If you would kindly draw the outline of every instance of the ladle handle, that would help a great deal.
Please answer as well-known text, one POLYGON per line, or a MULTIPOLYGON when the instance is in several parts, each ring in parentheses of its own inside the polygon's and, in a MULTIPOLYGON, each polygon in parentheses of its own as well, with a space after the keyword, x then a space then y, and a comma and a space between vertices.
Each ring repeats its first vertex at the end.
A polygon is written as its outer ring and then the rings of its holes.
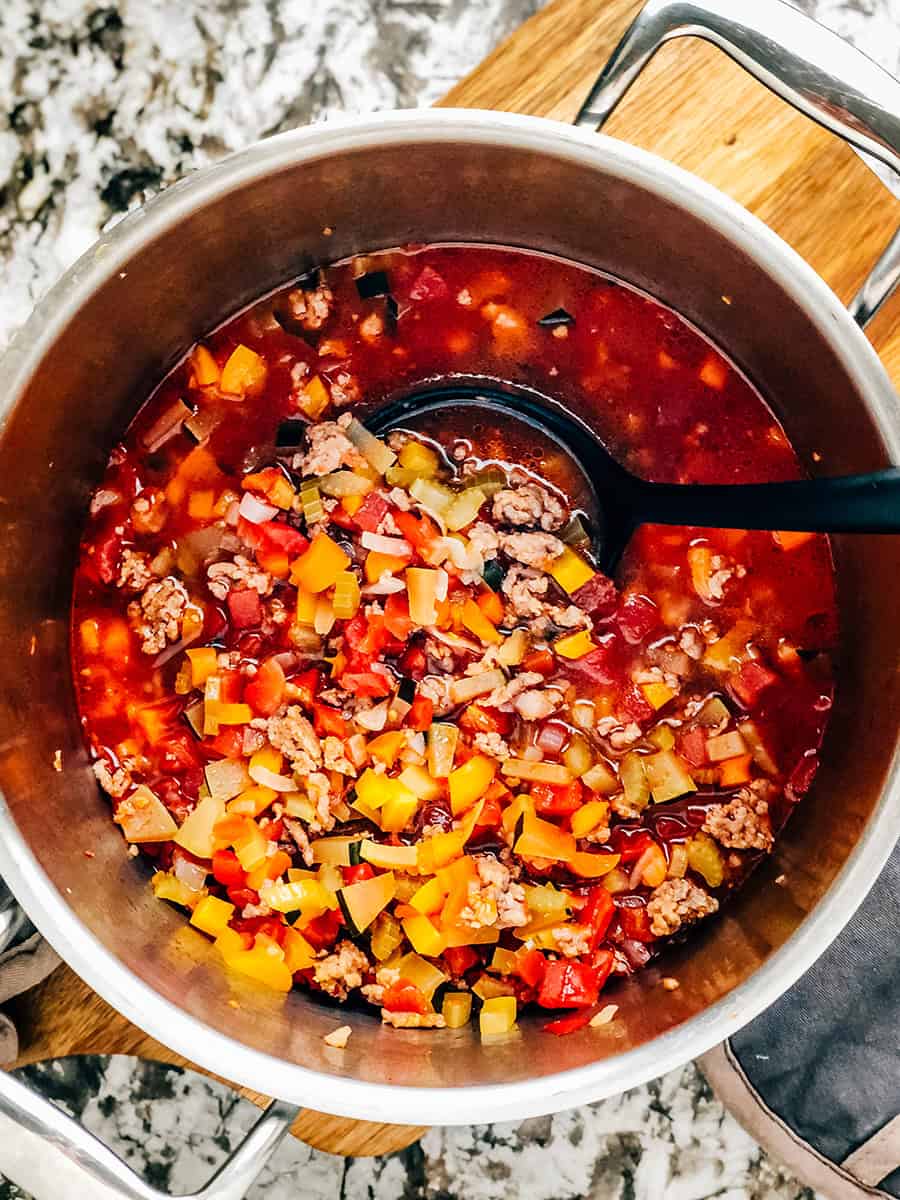
MULTIPOLYGON (((623 36, 581 108, 575 124, 599 130, 659 47, 676 37, 697 36, 715 44, 782 99, 858 149, 872 155, 900 175, 900 82, 872 60, 834 33, 780 0, 648 0, 623 36)), ((864 326, 893 291, 900 277, 900 238, 895 236, 849 306, 852 317, 864 326)))
POLYGON ((888 468, 870 474, 775 483, 727 485, 642 484, 637 495, 637 522, 724 528, 829 532, 882 533, 900 533, 900 468, 888 468))

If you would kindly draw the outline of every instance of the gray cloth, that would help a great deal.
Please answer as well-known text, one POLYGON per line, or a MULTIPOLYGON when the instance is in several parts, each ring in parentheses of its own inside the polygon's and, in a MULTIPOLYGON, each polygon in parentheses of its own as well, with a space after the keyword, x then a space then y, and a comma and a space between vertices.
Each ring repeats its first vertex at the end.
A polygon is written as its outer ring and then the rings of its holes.
MULTIPOLYGON (((12 946, 0 955, 0 1005, 41 982, 59 965, 60 959, 45 940, 27 923, 12 946)), ((0 1067, 13 1062, 18 1054, 18 1038, 12 1021, 8 1015, 0 1012, 0 1067)))
POLYGON ((863 905, 832 945, 788 993, 734 1037, 724 1049, 710 1054, 709 1080, 725 1102, 764 1144, 767 1119, 783 1157, 790 1138, 800 1151, 809 1150, 810 1171, 829 1163, 840 1166, 825 1194, 837 1196, 858 1195, 852 1180, 861 1180, 870 1195, 900 1197, 900 885, 900 847, 896 849, 863 905))

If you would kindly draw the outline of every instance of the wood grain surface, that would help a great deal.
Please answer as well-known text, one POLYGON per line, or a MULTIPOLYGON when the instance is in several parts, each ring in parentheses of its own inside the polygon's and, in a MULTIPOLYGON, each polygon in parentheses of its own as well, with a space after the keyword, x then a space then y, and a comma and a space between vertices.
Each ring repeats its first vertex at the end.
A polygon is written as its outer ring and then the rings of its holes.
MULTIPOLYGON (((609 122, 606 132, 653 151, 704 178, 750 209, 802 254, 844 300, 852 295, 900 222, 900 205, 849 148, 780 102, 713 47, 685 40, 665 46, 609 122)), ((446 105, 500 109, 571 120, 615 43, 641 5, 634 0, 555 0, 512 36, 443 100, 446 105)), ((128 1023, 91 991, 69 968, 62 967, 39 988, 19 999, 12 1011, 22 1034, 22 1063, 79 1053, 124 1053, 177 1064, 185 1061, 128 1023)), ((339 1154, 380 1154, 405 1147, 424 1131, 418 1128, 349 1121, 305 1111, 292 1131, 309 1144, 339 1154)), ((896 384, 900 382, 900 304, 889 304, 868 331, 896 384)), ((245 1090, 244 1094, 262 1105, 266 1098, 245 1090)))

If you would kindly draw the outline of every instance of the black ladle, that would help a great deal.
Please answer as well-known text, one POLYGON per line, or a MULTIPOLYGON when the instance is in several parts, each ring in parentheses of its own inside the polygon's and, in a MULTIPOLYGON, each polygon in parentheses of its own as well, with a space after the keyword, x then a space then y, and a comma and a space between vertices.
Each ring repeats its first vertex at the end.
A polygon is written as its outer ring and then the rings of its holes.
POLYGON ((526 387, 488 381, 475 383, 446 381, 414 390, 371 414, 365 423, 373 433, 382 434, 409 423, 411 418, 465 406, 501 412, 536 429, 562 447, 575 461, 594 494, 597 512, 589 514, 597 530, 594 549, 600 569, 611 575, 636 528, 644 523, 719 528, 865 533, 900 533, 900 468, 892 467, 868 474, 771 483, 724 485, 652 483, 642 480, 621 466, 609 453, 592 430, 553 401, 526 387))

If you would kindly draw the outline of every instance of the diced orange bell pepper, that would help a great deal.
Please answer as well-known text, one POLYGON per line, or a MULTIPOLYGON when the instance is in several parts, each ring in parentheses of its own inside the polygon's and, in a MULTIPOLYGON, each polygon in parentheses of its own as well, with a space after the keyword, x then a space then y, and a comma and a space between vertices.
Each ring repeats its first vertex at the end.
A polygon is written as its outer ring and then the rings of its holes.
POLYGON ((487 620, 494 625, 501 623, 504 617, 504 608, 502 600, 499 594, 490 589, 486 589, 478 595, 476 602, 487 620))
POLYGON ((497 766, 496 761, 484 755, 475 755, 461 766, 451 771, 448 777, 449 792, 453 814, 457 816, 464 812, 485 794, 493 781, 497 766))
POLYGON ((552 823, 536 816, 532 811, 524 811, 523 830, 514 847, 514 852, 525 857, 541 858, 570 863, 576 854, 575 838, 552 823))
POLYGON ((727 788, 738 786, 750 781, 750 767, 752 755, 748 753, 725 760, 718 764, 720 773, 719 778, 720 786, 727 788))
POLYGON ((776 543, 780 546, 782 550, 789 551, 793 550, 805 544, 816 536, 815 533, 799 531, 773 531, 773 537, 776 543))
POLYGON ((485 615, 478 603, 468 598, 462 608, 461 619, 464 626, 485 644, 499 644, 504 638, 485 615))
POLYGON ((260 355, 243 344, 239 344, 229 357, 222 370, 219 382, 220 390, 226 394, 242 398, 259 395, 265 385, 267 373, 266 362, 260 355))
POLYGON ((203 344, 198 344, 192 352, 190 357, 191 371, 191 377, 190 382, 191 386, 202 387, 212 386, 218 382, 220 375, 219 367, 210 351, 203 344))
POLYGON ((403 557, 372 550, 368 554, 365 561, 365 571, 367 582, 374 583, 378 581, 383 573, 395 574, 405 568, 409 562, 409 556, 403 557))
POLYGON ((307 551, 293 562, 291 569, 291 582, 310 593, 317 594, 332 586, 340 574, 350 565, 350 559, 343 549, 325 533, 319 533, 313 539, 307 551))
POLYGON ((403 730, 385 732, 369 741, 367 745, 368 752, 371 756, 389 767, 393 765, 402 748, 406 743, 406 737, 403 730))
POLYGON ((217 671, 217 650, 213 647, 202 647, 187 650, 187 656, 190 662, 191 670, 191 681, 192 687, 197 688, 203 687, 207 679, 217 671))

